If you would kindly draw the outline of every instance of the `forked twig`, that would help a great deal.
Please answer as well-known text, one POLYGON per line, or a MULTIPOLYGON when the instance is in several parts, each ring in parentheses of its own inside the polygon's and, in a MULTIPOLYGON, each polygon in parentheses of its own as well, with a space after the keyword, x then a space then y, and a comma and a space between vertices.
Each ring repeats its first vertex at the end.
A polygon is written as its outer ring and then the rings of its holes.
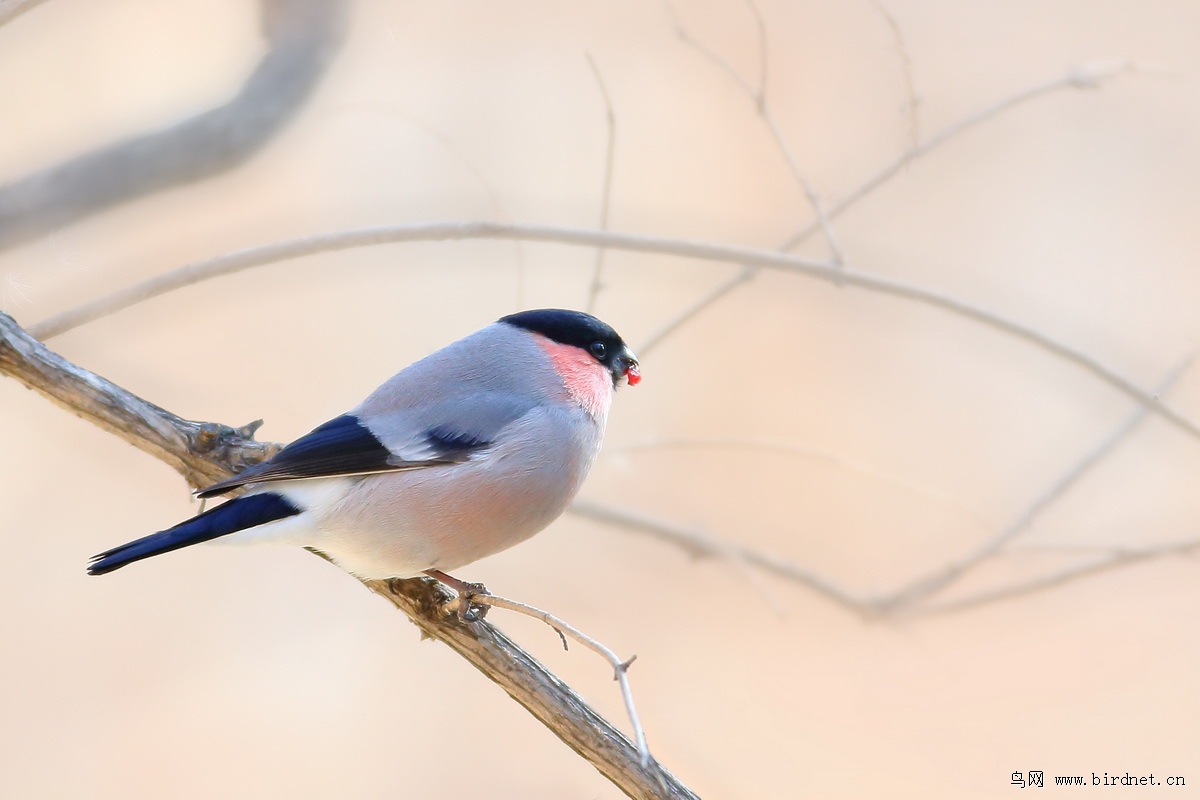
MULTIPOLYGON (((1140 67, 1132 62, 1101 63, 1074 68, 1064 76, 1024 89, 954 123, 923 143, 915 143, 906 152, 855 188, 828 211, 824 226, 819 218, 783 241, 778 248, 782 251, 789 251, 819 232, 832 231, 829 223, 897 175, 907 164, 924 156, 964 132, 1006 111, 1049 93, 1068 88, 1079 89, 1098 88, 1106 81, 1140 67)), ((650 338, 650 346, 656 346, 679 327, 698 316, 742 282, 736 277, 695 303, 650 338)), ((725 61, 699 43, 688 40, 691 45, 724 70, 746 92, 754 96, 756 91, 725 61)), ((676 30, 679 36, 686 39, 687 32, 676 21, 676 30)), ((751 272, 742 274, 747 281, 755 274, 750 264, 743 264, 751 272)), ((674 20, 674 13, 668 3, 667 7, 674 20)), ((765 61, 763 83, 765 87, 765 61)))
POLYGON ((696 557, 730 558, 807 587, 846 609, 861 615, 870 613, 870 604, 834 583, 813 572, 793 564, 782 558, 710 536, 696 530, 650 516, 577 498, 568 510, 576 515, 656 538, 669 543, 696 557))
POLYGON ((762 119, 794 178, 798 183, 810 204, 816 218, 815 223, 824 234, 831 252, 833 263, 841 264, 844 260, 840 242, 831 225, 822 200, 811 182, 801 169, 798 161, 783 135, 769 107, 766 92, 769 59, 765 24, 761 13, 754 0, 745 0, 755 20, 758 38, 760 67, 760 79, 757 89, 725 59, 693 37, 679 19, 673 7, 667 1, 666 6, 680 41, 694 50, 729 76, 754 104, 756 111, 762 119))
MULTIPOLYGON (((817 219, 780 243, 780 251, 789 251, 819 232, 826 230, 828 224, 897 175, 907 164, 924 156, 964 132, 1004 112, 1042 96, 1059 90, 1099 88, 1103 83, 1120 75, 1141 68, 1134 62, 1100 63, 1075 68, 1063 76, 1022 90, 962 119, 946 128, 923 143, 915 144, 899 157, 852 190, 828 210, 826 227, 817 219)), ((653 336, 651 346, 656 346, 676 329, 697 316, 717 302, 739 283, 733 282, 703 298, 653 336)), ((730 75, 745 91, 753 95, 755 90, 725 61, 696 42, 690 43, 730 75)), ((686 32, 676 23, 677 34, 686 38, 686 32)))
MULTIPOLYGON (((959 120, 918 145, 911 148, 853 189, 828 210, 829 219, 834 220, 898 174, 907 164, 926 155, 957 136, 1005 112, 1042 96, 1066 89, 1094 89, 1122 74, 1133 72, 1139 68, 1135 62, 1101 62, 1077 67, 1062 76, 1021 90, 959 120)), ((787 252, 823 230, 818 223, 812 223, 798 231, 783 242, 778 248, 787 252)))
MULTIPOLYGON (((643 766, 649 767, 654 761, 648 748, 644 730, 637 712, 627 674, 629 666, 636 660, 636 655, 622 661, 611 649, 553 614, 530 605, 496 595, 490 592, 469 595, 466 600, 460 594, 447 604, 447 612, 457 612, 462 603, 474 604, 506 609, 542 621, 562 637, 570 637, 604 658, 614 670, 614 679, 618 682, 643 766)), ((565 638, 562 643, 567 650, 565 638)))

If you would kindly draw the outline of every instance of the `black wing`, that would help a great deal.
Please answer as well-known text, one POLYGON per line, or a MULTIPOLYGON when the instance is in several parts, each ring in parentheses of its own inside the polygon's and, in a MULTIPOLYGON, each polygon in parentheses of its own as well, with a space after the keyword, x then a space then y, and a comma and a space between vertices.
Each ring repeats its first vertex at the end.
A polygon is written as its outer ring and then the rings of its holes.
POLYGON ((379 473, 463 461, 474 451, 486 447, 490 442, 481 437, 444 426, 437 426, 420 434, 419 458, 404 459, 395 455, 355 416, 346 414, 329 421, 288 445, 268 461, 248 468, 235 476, 202 489, 196 495, 201 498, 217 496, 243 485, 268 481, 379 473))

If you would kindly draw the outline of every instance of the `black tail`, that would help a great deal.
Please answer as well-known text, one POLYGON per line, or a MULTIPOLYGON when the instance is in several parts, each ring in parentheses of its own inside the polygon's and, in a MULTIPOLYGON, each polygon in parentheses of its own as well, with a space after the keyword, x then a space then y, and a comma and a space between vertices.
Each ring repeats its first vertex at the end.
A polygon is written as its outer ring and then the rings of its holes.
POLYGON ((280 495, 271 492, 240 497, 220 505, 171 528, 116 547, 95 556, 87 568, 90 575, 104 574, 136 561, 223 536, 234 532, 298 514, 300 510, 280 495))

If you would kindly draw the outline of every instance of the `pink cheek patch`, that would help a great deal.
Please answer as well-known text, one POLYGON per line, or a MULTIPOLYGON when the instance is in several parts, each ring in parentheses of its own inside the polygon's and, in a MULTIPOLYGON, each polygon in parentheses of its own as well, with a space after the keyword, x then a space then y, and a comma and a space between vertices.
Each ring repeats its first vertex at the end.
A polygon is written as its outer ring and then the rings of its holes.
POLYGON ((560 344, 539 336, 539 344, 548 355, 565 388, 572 399, 595 417, 606 414, 612 398, 612 380, 607 370, 587 353, 579 348, 560 344))

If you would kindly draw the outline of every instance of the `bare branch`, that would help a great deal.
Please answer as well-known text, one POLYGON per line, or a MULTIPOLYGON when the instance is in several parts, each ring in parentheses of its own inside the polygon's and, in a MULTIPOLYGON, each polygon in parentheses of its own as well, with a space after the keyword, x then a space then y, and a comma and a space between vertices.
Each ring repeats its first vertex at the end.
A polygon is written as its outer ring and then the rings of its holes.
POLYGON ((447 645, 502 688, 572 749, 587 760, 631 798, 695 800, 695 795, 652 758, 649 766, 644 766, 637 747, 588 705, 559 679, 487 621, 464 624, 445 610, 455 599, 434 581, 418 579, 393 579, 386 581, 364 581, 368 588, 384 597, 408 615, 424 634, 447 645))
POLYGON ((343 25, 347 0, 263 0, 264 30, 271 47, 235 97, 229 102, 162 130, 110 145, 0 187, 0 247, 9 247, 34 238, 110 206, 177 185, 196 181, 236 167, 256 152, 297 112, 316 84, 337 47, 343 25))
MULTIPOLYGON (((678 798, 694 800, 695 795, 656 763, 646 767, 638 747, 590 708, 579 696, 491 625, 484 622, 464 624, 442 610, 451 597, 432 581, 420 579, 362 581, 367 587, 403 610, 425 634, 447 644, 500 686, 566 743, 633 799, 678 798)), ((9 316, 0 312, 0 374, 7 374, 59 404, 164 461, 196 487, 233 475, 239 465, 258 461, 275 446, 248 440, 256 424, 238 432, 212 423, 192 423, 179 418, 48 351, 22 330, 9 316)))
POLYGON ((1094 357, 1035 328, 956 297, 906 281, 828 262, 746 247, 673 238, 553 226, 482 222, 451 222, 362 228, 315 235, 249 248, 185 266, 138 283, 60 314, 31 328, 35 336, 44 339, 142 301, 197 282, 262 265, 322 252, 407 241, 491 239, 536 241, 611 248, 634 252, 669 254, 682 257, 759 266, 906 299, 940 309, 1020 338, 1090 373, 1190 435, 1200 438, 1200 426, 1094 357))
MULTIPOLYGON (((600 70, 589 52, 587 59, 598 85, 605 104, 607 128, 607 141, 599 226, 599 230, 607 230, 611 199, 611 192, 616 140, 616 120, 610 96, 600 70)), ((603 289, 602 276, 605 247, 598 247, 585 311, 593 312, 598 296, 603 289)))
POLYGON ((75 365, 52 352, 19 327, 10 315, 0 312, 0 374, 8 374, 53 402, 168 464, 183 475, 194 489, 209 484, 267 458, 277 450, 277 445, 253 441, 253 435, 261 421, 235 429, 225 425, 184 420, 132 394, 101 377, 75 365))

